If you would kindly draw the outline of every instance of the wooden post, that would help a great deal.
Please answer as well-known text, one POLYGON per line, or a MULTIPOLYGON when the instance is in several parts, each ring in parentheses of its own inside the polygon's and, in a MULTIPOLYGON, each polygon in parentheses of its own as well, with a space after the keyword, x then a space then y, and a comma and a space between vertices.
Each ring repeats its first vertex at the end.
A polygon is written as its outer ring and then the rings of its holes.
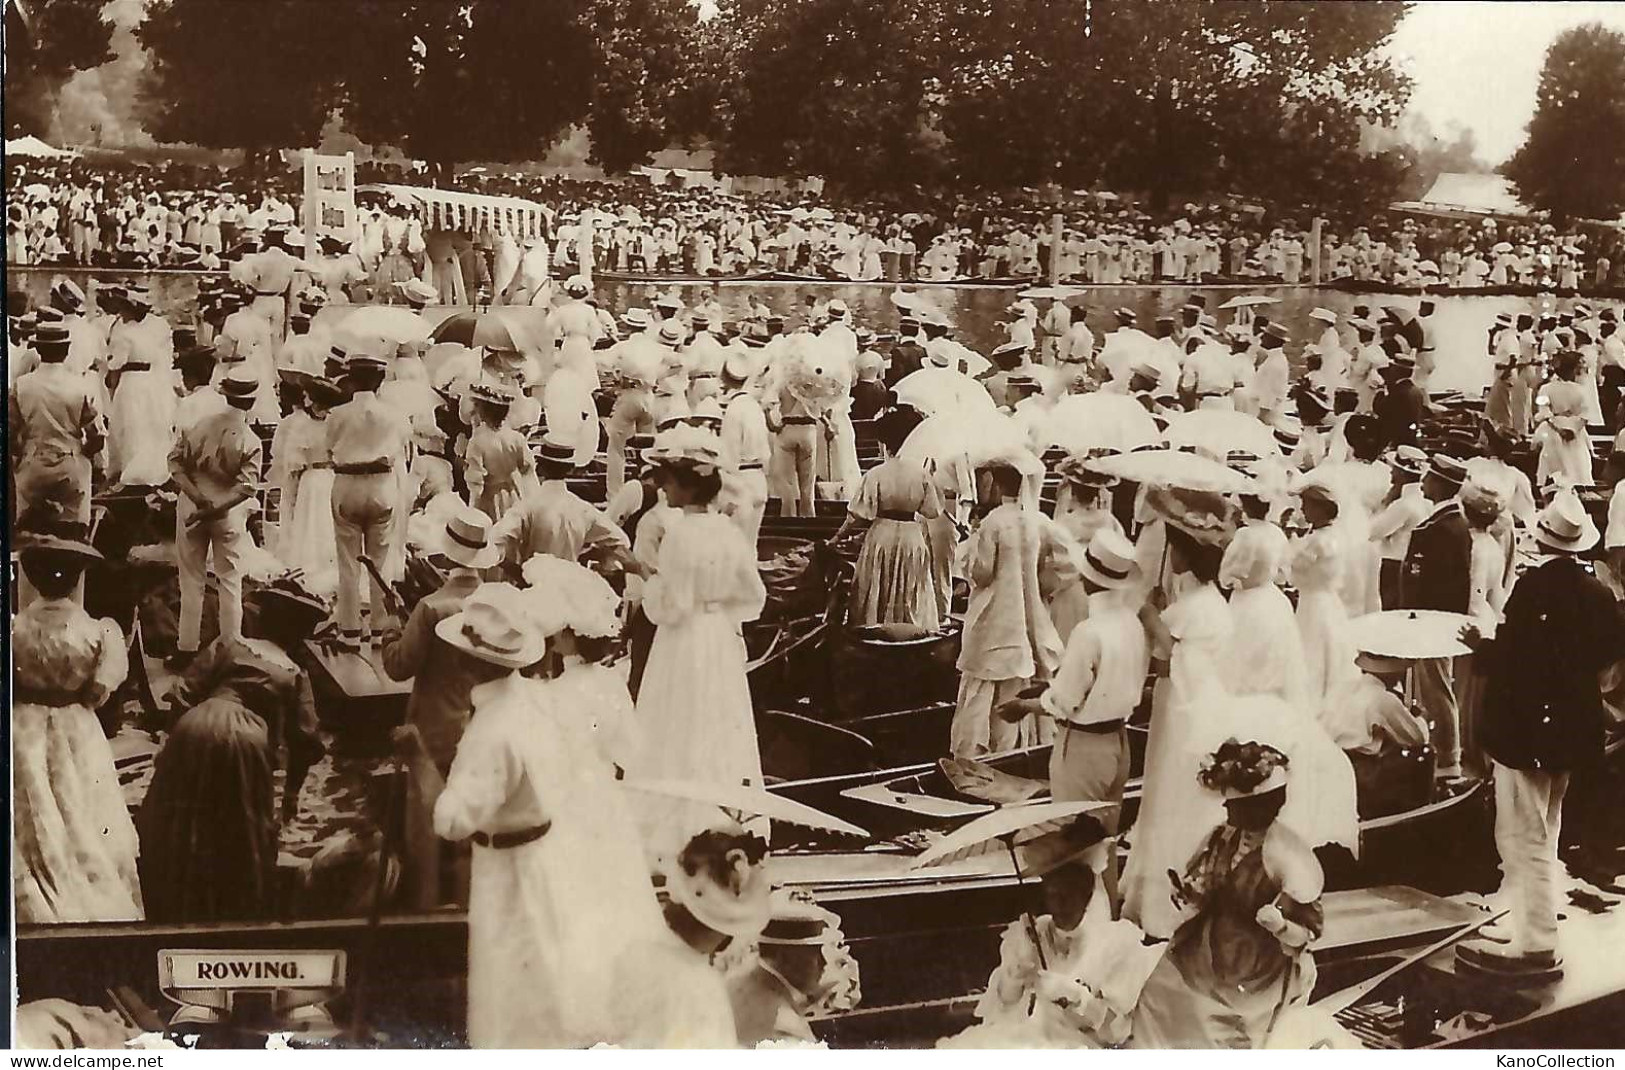
POLYGON ((1052 231, 1051 254, 1048 277, 1050 286, 1054 287, 1060 285, 1060 259, 1062 250, 1063 230, 1063 217, 1061 213, 1056 213, 1052 215, 1051 225, 1052 231))
POLYGON ((1318 287, 1322 283, 1322 219, 1317 216, 1312 220, 1310 234, 1311 254, 1311 282, 1318 287))

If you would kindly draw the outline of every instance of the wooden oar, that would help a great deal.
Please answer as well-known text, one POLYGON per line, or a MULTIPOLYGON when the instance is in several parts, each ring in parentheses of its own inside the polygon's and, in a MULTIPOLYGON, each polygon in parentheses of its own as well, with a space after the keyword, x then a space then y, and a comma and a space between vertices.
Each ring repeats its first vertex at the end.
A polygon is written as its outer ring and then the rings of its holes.
POLYGON ((1509 910, 1504 909, 1462 927, 1431 945, 1402 960, 1374 977, 1333 993, 1312 1004, 1312 1008, 1333 1014, 1351 1007, 1395 975, 1440 951, 1458 942, 1508 914, 1509 910))

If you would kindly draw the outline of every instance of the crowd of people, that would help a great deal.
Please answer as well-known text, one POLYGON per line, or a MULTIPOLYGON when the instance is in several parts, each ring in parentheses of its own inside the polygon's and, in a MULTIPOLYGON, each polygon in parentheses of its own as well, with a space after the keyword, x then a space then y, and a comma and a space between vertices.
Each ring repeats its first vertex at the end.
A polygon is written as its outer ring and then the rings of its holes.
MULTIPOLYGON (((261 919, 269 915, 279 819, 274 771, 286 766, 281 817, 323 749, 307 663, 312 635, 412 684, 399 746, 411 780, 403 895, 426 908, 454 901, 469 908, 469 1038, 475 1046, 726 1046, 810 1035, 807 1016, 856 997, 836 918, 770 886, 764 825, 738 799, 764 783, 742 633, 768 599, 755 552, 767 510, 808 518, 830 499, 848 503, 836 546, 855 541, 846 622, 924 636, 960 620, 956 710, 943 753, 964 760, 1049 742, 1052 798, 1088 806, 1069 827, 1022 844, 1017 869, 1042 883, 1046 913, 1012 925, 966 1044, 1256 1046, 1332 1026, 1298 1019, 1314 977, 1311 944, 1324 925, 1317 846, 1359 847, 1354 762, 1430 747, 1440 793, 1493 769, 1508 919, 1462 952, 1511 976, 1555 968, 1557 820, 1568 778, 1621 719, 1620 651, 1625 650, 1625 443, 1619 433, 1625 362, 1617 308, 1583 301, 1500 321, 1483 344, 1497 377, 1483 402, 1430 392, 1439 350, 1431 303, 1286 323, 1244 312, 1225 324, 1201 296, 1153 324, 1122 308, 1101 336, 1063 301, 1013 303, 1004 345, 976 353, 926 297, 898 290, 895 322, 859 323, 841 300, 812 300, 803 320, 661 295, 648 307, 606 308, 581 274, 524 295, 547 309, 541 331, 519 340, 476 312, 464 337, 414 319, 445 293, 411 269, 411 248, 384 249, 360 293, 303 266, 280 198, 262 228, 235 223, 232 277, 205 287, 192 323, 170 323, 142 286, 54 284, 45 305, 9 319, 14 518, 23 578, 14 630, 18 921, 261 919), (121 629, 83 608, 93 499, 174 497, 179 624, 153 782, 131 819, 96 710, 127 674, 121 629), (1399 607, 1455 613, 1471 655, 1420 661, 1414 709, 1396 682, 1407 666, 1360 649, 1351 620, 1399 607), (1130 758, 1126 726, 1151 684, 1150 735, 1138 819, 1119 827, 1130 758), (413 605, 400 604, 403 580, 426 560, 434 577, 413 605), (345 299, 387 297, 403 309, 334 308, 345 299), (585 493, 603 451, 604 494, 585 493), (686 797, 636 788, 677 782, 686 797), (1306 342, 1302 375, 1285 353, 1306 342)), ((721 226, 798 226, 767 204, 712 200, 721 226)), ((972 233, 997 233, 1007 218, 989 212, 972 233)), ((877 240, 902 221, 853 229, 877 240)))
MULTIPOLYGON (((1031 194, 852 202, 803 194, 730 195, 709 188, 537 178, 481 171, 456 178, 455 190, 524 198, 545 205, 550 222, 539 238, 489 227, 457 243, 462 290, 508 304, 530 296, 535 287, 512 287, 516 274, 534 274, 551 263, 560 277, 570 271, 708 277, 778 272, 857 281, 1049 277, 1052 259, 1061 279, 1090 284, 1248 280, 1300 284, 1320 282, 1453 289, 1606 290, 1620 285, 1625 269, 1617 232, 1528 222, 1419 220, 1400 216, 1321 231, 1317 250, 1306 213, 1273 213, 1253 205, 1183 204, 1154 214, 1109 194, 1049 203, 1031 194), (1063 219, 1058 251, 1052 217, 1058 211, 1063 219)), ((8 182, 21 193, 8 204, 7 263, 19 265, 149 267, 211 270, 235 258, 243 237, 299 220, 299 190, 288 173, 224 180, 211 168, 107 169, 82 164, 8 161, 8 182)), ((366 212, 344 251, 355 254, 369 275, 349 283, 387 300, 394 277, 379 276, 387 253, 400 253, 424 281, 453 254, 431 249, 420 206, 380 195, 362 198, 366 212)))

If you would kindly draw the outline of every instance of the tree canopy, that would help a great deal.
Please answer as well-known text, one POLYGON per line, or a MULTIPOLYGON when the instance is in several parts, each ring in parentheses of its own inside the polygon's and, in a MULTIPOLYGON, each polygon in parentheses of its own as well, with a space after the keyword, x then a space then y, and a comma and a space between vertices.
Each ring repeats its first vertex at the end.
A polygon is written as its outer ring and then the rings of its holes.
POLYGON ((1537 92, 1537 102, 1525 142, 1503 169, 1524 202, 1566 218, 1616 219, 1625 207, 1625 35, 1594 23, 1573 28, 1560 35, 1548 49, 1537 92))
POLYGON ((56 93, 75 72, 96 67, 114 58, 110 46, 112 27, 101 16, 105 0, 14 0, 5 4, 4 106, 7 137, 25 134, 46 135, 50 126, 56 93))

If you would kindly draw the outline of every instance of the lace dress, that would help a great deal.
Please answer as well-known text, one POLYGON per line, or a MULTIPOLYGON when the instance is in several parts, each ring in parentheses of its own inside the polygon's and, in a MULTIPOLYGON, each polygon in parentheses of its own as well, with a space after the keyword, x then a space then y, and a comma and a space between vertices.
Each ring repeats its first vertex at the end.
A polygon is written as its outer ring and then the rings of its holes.
MULTIPOLYGON (((641 765, 647 778, 731 784, 762 783, 761 763, 746 670, 746 651, 740 625, 759 616, 767 598, 754 553, 729 517, 714 513, 672 512, 659 545, 657 574, 644 587, 642 608, 656 628, 638 694, 635 722, 644 744, 641 765)), ((699 827, 687 826, 708 816, 703 808, 663 804, 648 829, 648 847, 657 853, 678 846, 699 827)))
POLYGON ((143 913, 137 870, 138 841, 118 783, 113 754, 93 709, 124 681, 128 666, 123 637, 112 621, 93 619, 69 598, 33 601, 14 618, 12 635, 14 666, 12 701, 13 765, 13 871, 16 918, 19 924, 141 920, 143 913))
POLYGON ((855 569, 849 618, 852 625, 912 624, 924 631, 936 631, 940 622, 933 578, 931 551, 922 521, 941 516, 941 501, 935 485, 921 464, 893 457, 865 474, 857 496, 849 507, 853 516, 870 522, 855 569))
POLYGON ((1294 546, 1291 574, 1299 595, 1296 613, 1308 677, 1309 701, 1330 735, 1341 744, 1366 738, 1366 725, 1344 720, 1351 709, 1344 700, 1360 676, 1355 661, 1357 652, 1349 629, 1349 616, 1339 590, 1347 571, 1347 553, 1343 530, 1334 525, 1307 535, 1294 546))

